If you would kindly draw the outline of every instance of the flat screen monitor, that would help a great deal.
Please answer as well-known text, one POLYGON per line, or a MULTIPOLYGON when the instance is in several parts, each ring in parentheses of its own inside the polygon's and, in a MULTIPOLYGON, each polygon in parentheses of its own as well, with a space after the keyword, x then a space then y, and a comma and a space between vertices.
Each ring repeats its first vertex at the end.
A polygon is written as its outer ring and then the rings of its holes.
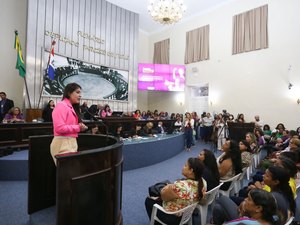
POLYGON ((121 117, 123 115, 123 111, 113 111, 112 116, 113 117, 121 117))
POLYGON ((140 63, 138 66, 138 90, 163 91, 184 91, 185 85, 185 79, 186 69, 184 65, 161 64, 140 63))

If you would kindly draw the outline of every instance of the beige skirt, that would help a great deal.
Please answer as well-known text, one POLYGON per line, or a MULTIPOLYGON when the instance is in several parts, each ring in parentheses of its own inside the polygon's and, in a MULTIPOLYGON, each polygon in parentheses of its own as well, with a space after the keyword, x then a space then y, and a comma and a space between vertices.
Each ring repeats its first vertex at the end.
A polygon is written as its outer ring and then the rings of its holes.
POLYGON ((55 164, 56 166, 56 160, 55 155, 69 153, 73 152, 77 152, 78 147, 76 138, 72 137, 69 137, 55 136, 52 141, 51 145, 50 146, 50 151, 55 164))

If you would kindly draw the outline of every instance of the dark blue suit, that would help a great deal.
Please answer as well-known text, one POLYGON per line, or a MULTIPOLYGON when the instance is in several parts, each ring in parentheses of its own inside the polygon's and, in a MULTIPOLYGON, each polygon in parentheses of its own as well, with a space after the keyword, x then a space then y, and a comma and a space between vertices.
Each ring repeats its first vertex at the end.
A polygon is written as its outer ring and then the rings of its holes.
POLYGON ((7 99, 7 98, 5 99, 3 101, 3 98, 0 102, 1 111, 0 112, 0 121, 1 123, 3 119, 8 112, 13 106, 14 108, 14 104, 13 100, 7 99))

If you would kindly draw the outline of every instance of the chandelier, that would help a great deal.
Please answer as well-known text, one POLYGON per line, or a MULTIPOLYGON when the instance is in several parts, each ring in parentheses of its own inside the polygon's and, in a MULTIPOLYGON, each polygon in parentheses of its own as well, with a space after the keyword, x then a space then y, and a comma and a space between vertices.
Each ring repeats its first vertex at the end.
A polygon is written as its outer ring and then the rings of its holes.
POLYGON ((182 0, 176 1, 178 0, 151 0, 148 9, 149 14, 151 15, 154 20, 162 24, 172 24, 178 22, 182 17, 186 9, 186 6, 184 5, 182 0))

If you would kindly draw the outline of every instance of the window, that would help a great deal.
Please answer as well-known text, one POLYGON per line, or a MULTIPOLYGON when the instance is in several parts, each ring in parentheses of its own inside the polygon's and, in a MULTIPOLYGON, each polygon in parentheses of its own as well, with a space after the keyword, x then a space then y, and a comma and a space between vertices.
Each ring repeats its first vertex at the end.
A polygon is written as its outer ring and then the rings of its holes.
POLYGON ((236 54, 245 52, 258 50, 268 48, 268 5, 265 5, 254 9, 234 16, 233 19, 233 41, 232 54, 236 54))
POLYGON ((209 59, 209 25, 206 25, 206 26, 195 29, 186 33, 186 41, 185 60, 185 64, 207 60, 209 59))

